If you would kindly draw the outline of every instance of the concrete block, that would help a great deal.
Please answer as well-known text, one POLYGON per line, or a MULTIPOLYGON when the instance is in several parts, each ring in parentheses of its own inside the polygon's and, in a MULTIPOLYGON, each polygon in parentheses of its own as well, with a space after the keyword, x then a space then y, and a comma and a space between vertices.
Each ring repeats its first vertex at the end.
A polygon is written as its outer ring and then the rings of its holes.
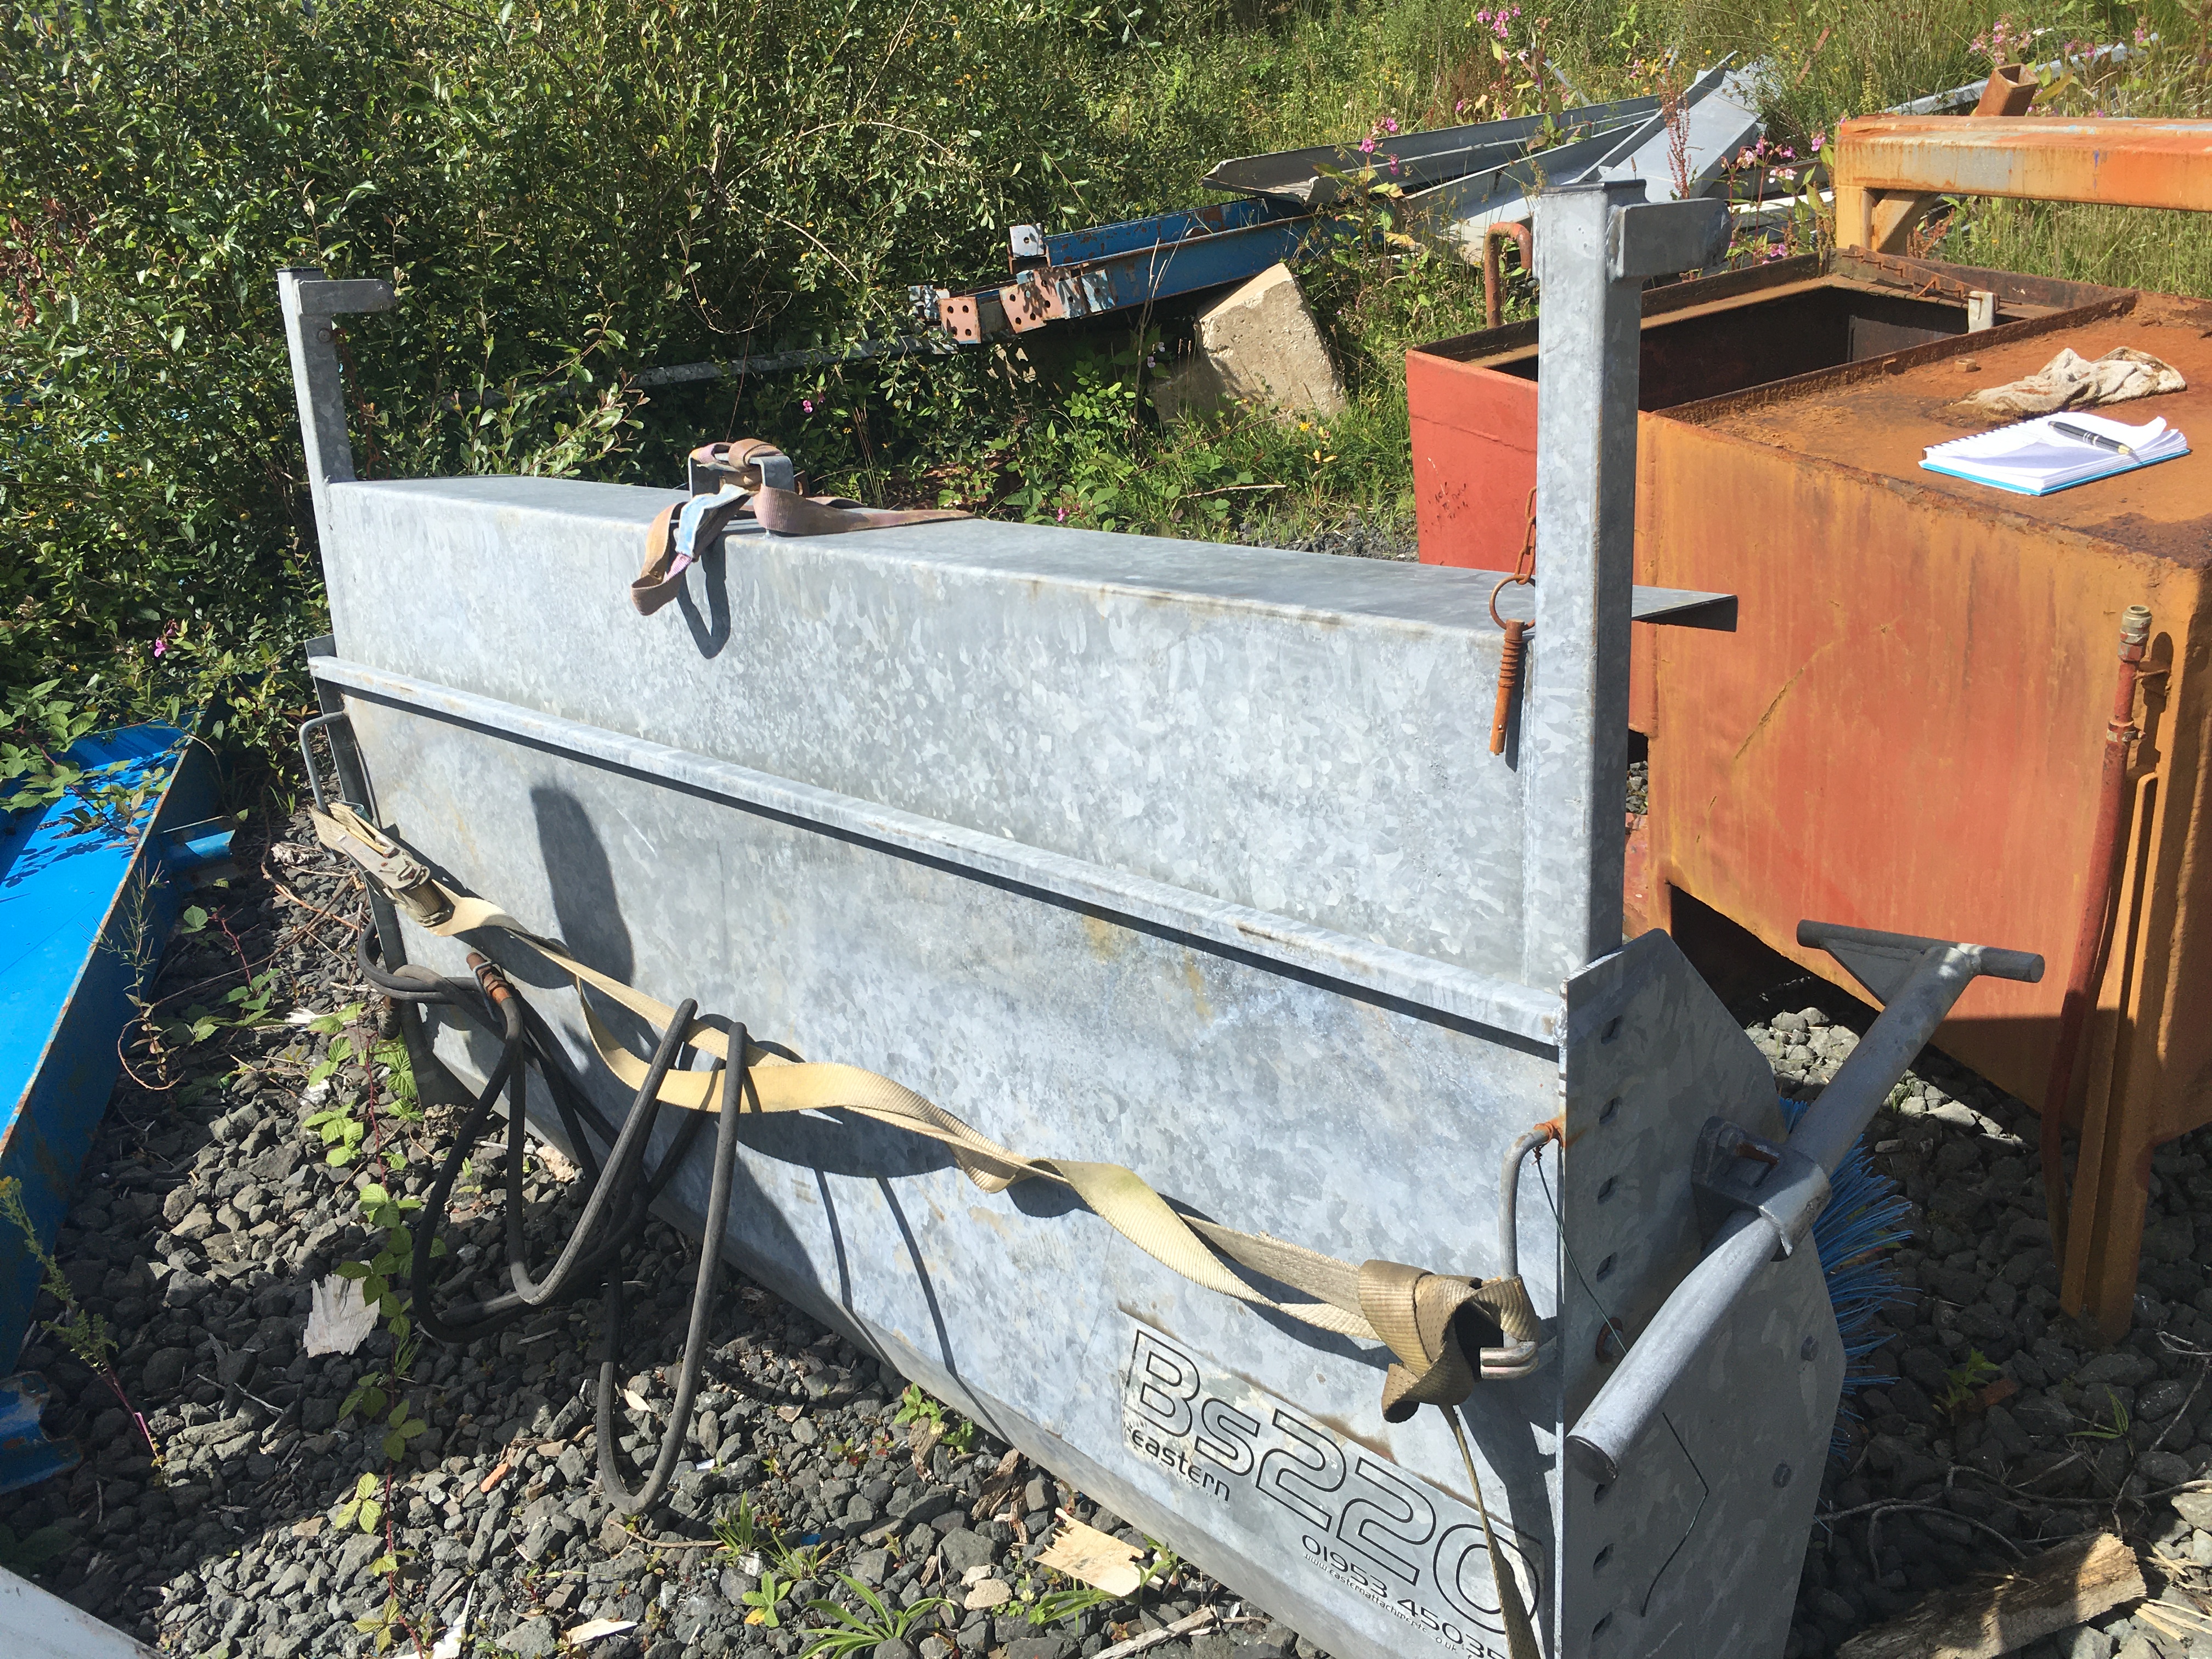
POLYGON ((1231 401, 1247 401, 1293 414, 1336 415, 1346 404, 1346 390, 1316 322, 1292 271, 1279 262, 1211 307, 1197 319, 1194 355, 1185 364, 1154 382, 1152 401, 1164 420, 1206 410, 1231 401))

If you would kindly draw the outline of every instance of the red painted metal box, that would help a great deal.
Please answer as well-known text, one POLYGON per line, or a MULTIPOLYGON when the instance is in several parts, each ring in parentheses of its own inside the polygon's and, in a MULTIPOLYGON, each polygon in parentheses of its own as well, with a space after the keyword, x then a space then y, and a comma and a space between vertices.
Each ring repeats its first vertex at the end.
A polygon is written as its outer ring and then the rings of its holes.
MULTIPOLYGON (((2212 725, 2212 625, 2203 588, 2212 558, 2212 305, 1876 256, 1838 256, 1649 295, 1638 477, 1637 580, 1738 594, 1737 632, 1639 634, 1634 721, 1649 739, 1648 921, 1667 927, 1681 894, 1704 902, 1813 971, 1838 979, 1834 966, 1796 945, 1796 922, 1810 915, 2037 950, 2054 965, 2041 986, 1978 986, 1937 1039, 1946 1050, 2038 1109, 2084 892, 2122 610, 2140 602, 2155 617, 2139 706, 2112 948, 2065 1120, 2082 1131, 2061 1296, 2116 1334, 2131 1316, 2151 1147, 2212 1117, 2212 870, 2205 860, 2212 725), (2032 374, 2064 346, 2093 358, 2124 345, 2181 368, 2191 389, 2114 410, 2131 421, 2161 416, 2197 439, 2200 453, 2048 497, 2017 497, 1922 470, 1925 447, 1994 424, 1953 407, 1968 392, 2032 374), (1966 335, 1966 293, 1996 293, 1998 327, 1966 335)), ((1507 330, 1414 354, 1408 377, 1425 560, 1510 567, 1533 473, 1533 337, 1507 330)))

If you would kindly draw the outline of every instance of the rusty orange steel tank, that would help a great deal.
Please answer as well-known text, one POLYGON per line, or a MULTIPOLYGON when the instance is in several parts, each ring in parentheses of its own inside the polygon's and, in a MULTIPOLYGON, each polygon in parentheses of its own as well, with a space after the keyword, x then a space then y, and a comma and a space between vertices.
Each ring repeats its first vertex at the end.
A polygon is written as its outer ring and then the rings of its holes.
MULTIPOLYGON (((1866 926, 1886 915, 1932 936, 2017 941, 2057 962, 2070 961, 2091 860, 2122 612, 2142 603, 2154 617, 2137 694, 2112 943, 2064 1115, 2081 1132, 2061 1299, 2116 1336, 2131 1318, 2151 1149, 2212 1117, 2212 878, 2206 757, 2212 739, 2212 305, 1876 255, 1845 255, 1648 295, 1638 505, 1638 581, 1738 594, 1737 632, 1640 632, 1633 719, 1649 739, 1648 921, 1667 927, 1679 895, 1702 901, 1812 970, 1852 987, 1794 940, 1800 917, 1831 915, 1866 926), (2035 371, 2063 345, 2090 357, 2131 345, 2179 368, 2191 390, 2116 410, 2123 419, 2162 416, 2197 443, 2189 457, 2041 499, 2012 496, 1921 470, 1925 447, 1995 423, 1950 408, 1964 393, 2035 371), (1996 293, 1997 327, 1966 335, 1966 295, 1996 293)), ((1533 343, 1510 328, 1416 352, 1407 371, 1425 560, 1510 566, 1534 457, 1533 343)), ((2063 988, 2055 975, 2040 986, 1992 985, 1938 1035, 1939 1046, 2039 1109, 2063 988)))

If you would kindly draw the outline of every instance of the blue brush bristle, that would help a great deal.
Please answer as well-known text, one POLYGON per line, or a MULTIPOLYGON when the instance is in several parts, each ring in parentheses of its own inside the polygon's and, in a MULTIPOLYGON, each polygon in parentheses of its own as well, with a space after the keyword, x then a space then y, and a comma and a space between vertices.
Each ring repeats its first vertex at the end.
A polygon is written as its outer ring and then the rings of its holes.
MULTIPOLYGON (((1841 1422, 1858 1420, 1853 1397, 1863 1388, 1894 1380, 1863 1362, 1885 1338, 1873 1324, 1877 1311, 1908 1296, 1888 1253, 1911 1236, 1904 1223, 1911 1207, 1892 1179, 1875 1173, 1863 1142, 1856 1146, 1832 1178, 1832 1199, 1814 1224, 1814 1236, 1842 1339, 1846 1364, 1838 1426, 1832 1441, 1832 1453, 1840 1459, 1848 1455, 1849 1443, 1841 1422)), ((1780 1102, 1787 1127, 1793 1129, 1809 1103, 1784 1098, 1780 1102)))

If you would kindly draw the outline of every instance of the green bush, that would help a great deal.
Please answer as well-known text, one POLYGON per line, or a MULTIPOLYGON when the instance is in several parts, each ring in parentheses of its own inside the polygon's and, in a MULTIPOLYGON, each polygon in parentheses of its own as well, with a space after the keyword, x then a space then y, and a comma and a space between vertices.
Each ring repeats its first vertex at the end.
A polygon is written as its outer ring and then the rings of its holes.
POLYGON ((682 449, 744 414, 764 416, 829 473, 899 442, 901 424, 943 422, 981 381, 978 364, 916 366, 883 371, 878 410, 784 384, 645 398, 627 369, 896 330, 908 283, 1002 261, 1000 227, 1055 204, 1044 176, 1086 141, 1084 95, 1100 71, 1102 22, 1043 5, 917 0, 902 10, 842 0, 596 0, 538 6, 283 0, 126 1, 58 22, 19 8, 0 37, 0 272, 10 314, 0 359, 0 690, 58 677, 103 713, 143 713, 167 692, 259 673, 266 696, 243 700, 270 725, 293 711, 300 641, 324 623, 274 272, 289 263, 392 280, 400 307, 343 331, 355 448, 363 476, 489 471, 672 477, 682 449))

